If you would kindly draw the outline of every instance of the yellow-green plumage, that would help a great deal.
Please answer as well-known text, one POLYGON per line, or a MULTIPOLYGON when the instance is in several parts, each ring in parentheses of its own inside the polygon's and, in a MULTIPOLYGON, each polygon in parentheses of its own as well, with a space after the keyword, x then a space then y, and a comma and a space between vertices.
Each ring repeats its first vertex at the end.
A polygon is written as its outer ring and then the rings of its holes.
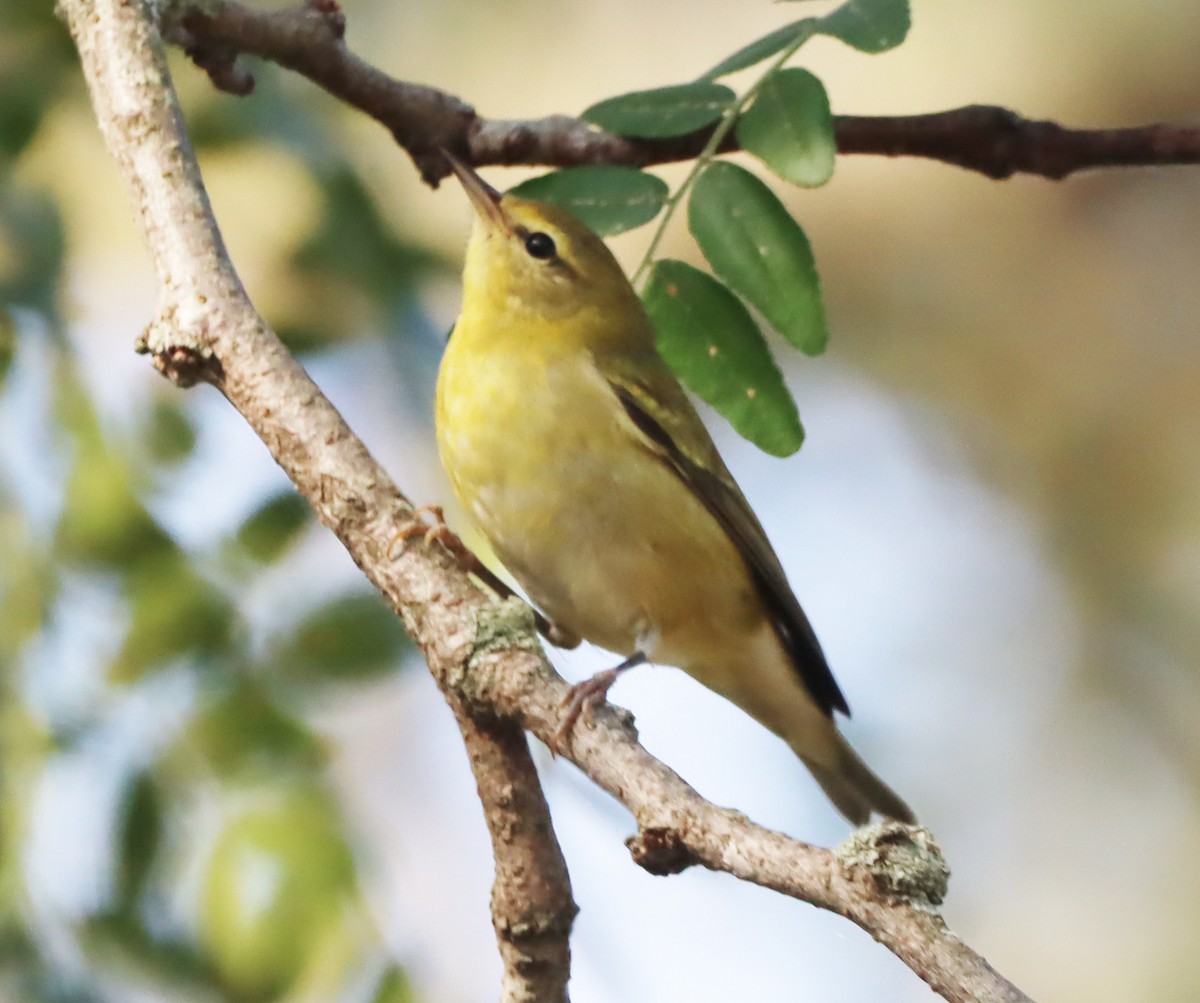
POLYGON ((440 366, 437 391, 437 433, 441 457, 457 497, 504 563, 550 619, 584 638, 623 656, 642 651, 654 662, 678 666, 742 708, 789 743, 847 818, 860 823, 874 810, 899 819, 912 819, 907 806, 869 771, 838 733, 831 713, 846 706, 763 530, 725 467, 695 410, 655 350, 653 330, 633 289, 603 242, 574 217, 554 207, 493 192, 469 170, 455 166, 480 215, 465 258, 463 308, 440 366))

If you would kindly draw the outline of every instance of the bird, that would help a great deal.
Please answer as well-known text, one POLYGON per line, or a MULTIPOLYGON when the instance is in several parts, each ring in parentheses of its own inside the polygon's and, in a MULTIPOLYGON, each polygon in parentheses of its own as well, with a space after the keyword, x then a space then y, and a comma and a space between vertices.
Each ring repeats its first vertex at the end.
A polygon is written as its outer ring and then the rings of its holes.
POLYGON ((788 744, 846 820, 860 826, 875 813, 906 824, 916 821, 910 807, 866 765, 838 730, 835 713, 850 714, 847 702, 762 526, 726 466, 690 399, 655 348, 655 330, 634 288, 602 238, 562 207, 497 191, 460 159, 443 150, 477 215, 465 252, 462 307, 439 364, 434 421, 440 459, 461 507, 535 605, 560 628, 625 658, 619 665, 575 687, 560 736, 568 736, 581 710, 600 700, 619 673, 641 662, 677 667, 737 706, 788 744))

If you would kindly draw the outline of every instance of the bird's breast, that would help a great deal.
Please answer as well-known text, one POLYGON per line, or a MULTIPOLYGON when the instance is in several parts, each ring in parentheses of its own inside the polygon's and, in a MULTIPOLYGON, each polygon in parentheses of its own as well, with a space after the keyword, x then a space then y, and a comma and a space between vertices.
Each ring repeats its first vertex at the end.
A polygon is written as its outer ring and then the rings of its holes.
POLYGON ((457 347, 455 332, 439 372, 437 412, 439 450, 458 500, 491 542, 498 556, 547 614, 600 646, 626 654, 640 645, 661 645, 664 662, 687 665, 693 649, 712 645, 714 633, 732 640, 761 621, 761 611, 741 558, 712 516, 640 437, 590 356, 562 357, 535 351, 470 350, 468 343, 457 347))

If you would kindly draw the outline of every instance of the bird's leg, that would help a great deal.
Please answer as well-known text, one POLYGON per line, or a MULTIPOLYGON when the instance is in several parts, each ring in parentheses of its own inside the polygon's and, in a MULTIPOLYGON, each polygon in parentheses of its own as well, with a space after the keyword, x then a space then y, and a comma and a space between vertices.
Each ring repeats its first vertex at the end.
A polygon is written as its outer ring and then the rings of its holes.
POLYGON ((535 621, 539 633, 550 643, 556 647, 566 650, 577 648, 583 639, 578 634, 547 618, 535 609, 534 613, 535 621))
POLYGON ((389 543, 387 555, 391 556, 397 543, 406 542, 416 536, 422 536, 425 545, 429 546, 436 540, 461 562, 470 565, 466 557, 478 561, 461 540, 449 527, 445 520, 442 506, 430 504, 415 508, 410 519, 401 524, 389 543), (432 517, 427 522, 426 516, 432 517))
MULTIPOLYGON (((430 504, 414 509, 412 518, 401 525, 388 544, 388 557, 392 556, 397 543, 405 543, 413 537, 423 536, 424 545, 429 546, 436 540, 448 550, 461 567, 502 598, 514 597, 516 593, 478 558, 448 526, 441 506, 430 504), (426 522, 426 515, 433 517, 426 522)), ((540 634, 557 647, 568 649, 576 648, 581 642, 580 636, 550 620, 534 609, 534 620, 540 634)))
POLYGON ((549 745, 552 752, 556 754, 563 748, 565 742, 584 710, 589 712, 604 700, 608 691, 621 673, 647 661, 646 653, 637 650, 617 666, 600 672, 572 686, 563 701, 564 715, 549 745))

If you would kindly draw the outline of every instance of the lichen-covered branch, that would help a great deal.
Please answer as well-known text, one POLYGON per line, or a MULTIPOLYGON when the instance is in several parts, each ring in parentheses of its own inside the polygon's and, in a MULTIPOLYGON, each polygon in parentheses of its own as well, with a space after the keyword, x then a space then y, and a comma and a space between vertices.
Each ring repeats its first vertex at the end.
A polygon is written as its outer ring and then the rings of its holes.
MULTIPOLYGON (((160 280, 159 314, 138 342, 162 372, 182 384, 207 381, 225 393, 374 585, 394 605, 459 719, 478 782, 497 860, 493 915, 505 964, 504 1000, 554 1003, 565 998, 568 934, 574 910, 566 874, 520 727, 548 741, 558 729, 567 686, 550 668, 538 645, 531 612, 516 599, 499 602, 473 584, 444 548, 423 543, 420 534, 393 554, 398 528, 413 518, 413 508, 255 311, 227 259, 180 116, 150 0, 60 0, 79 51, 104 139, 127 184, 160 280)), ((739 814, 710 804, 640 746, 627 719, 607 706, 573 732, 567 757, 633 812, 639 830, 629 845, 637 863, 659 874, 697 864, 732 874, 845 916, 883 944, 948 1000, 1016 1003, 1027 999, 946 928, 934 908, 946 880, 940 858, 922 831, 887 826, 859 833, 855 842, 833 853, 759 827, 739 814)))
MULTIPOLYGON (((569 166, 604 163, 640 166, 694 158, 705 146, 709 130, 666 140, 632 140, 599 130, 581 120, 563 114, 536 120, 483 119, 466 102, 432 88, 395 80, 353 54, 345 44, 346 20, 335 0, 311 0, 306 6, 278 11, 260 12, 232 0, 175 0, 165 29, 169 40, 182 46, 218 87, 242 95, 253 89, 253 76, 237 62, 240 54, 259 56, 295 70, 388 128, 431 184, 449 173, 438 146, 452 150, 476 166, 493 164, 569 166)), ((1200 163, 1200 129, 1160 124, 1114 129, 1070 129, 1049 121, 1030 120, 999 106, 969 106, 948 111, 897 117, 835 116, 834 125, 839 153, 928 158, 1001 179, 1024 173, 1057 180, 1087 168, 1200 163)), ((730 133, 721 152, 738 148, 730 133)))

